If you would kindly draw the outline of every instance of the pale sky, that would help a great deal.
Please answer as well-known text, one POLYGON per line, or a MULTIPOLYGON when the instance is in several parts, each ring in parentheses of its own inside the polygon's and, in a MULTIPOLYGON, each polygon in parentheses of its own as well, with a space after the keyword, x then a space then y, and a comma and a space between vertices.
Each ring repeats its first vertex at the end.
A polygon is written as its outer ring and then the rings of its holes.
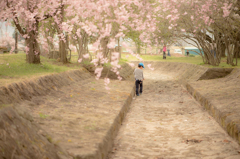
POLYGON ((9 36, 13 36, 12 35, 14 31, 14 27, 13 27, 9 25, 8 26, 6 22, 0 22, 0 39, 1 37, 6 35, 6 32, 9 36))

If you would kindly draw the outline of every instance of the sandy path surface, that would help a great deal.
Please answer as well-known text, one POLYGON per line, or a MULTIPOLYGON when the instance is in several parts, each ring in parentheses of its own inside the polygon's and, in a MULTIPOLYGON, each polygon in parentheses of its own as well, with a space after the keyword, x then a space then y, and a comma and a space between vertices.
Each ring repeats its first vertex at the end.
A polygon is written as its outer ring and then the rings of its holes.
POLYGON ((110 159, 166 159, 170 158, 179 159, 191 158, 218 159, 240 159, 240 147, 219 125, 194 99, 188 92, 169 75, 163 74, 159 71, 152 71, 145 69, 144 72, 145 77, 144 86, 144 91, 142 96, 138 97, 134 100, 117 136, 115 140, 114 146, 108 157, 110 159))
POLYGON ((110 130, 113 122, 121 110, 124 104, 132 91, 133 85, 132 81, 122 81, 112 80, 109 86, 111 90, 106 90, 103 79, 96 81, 94 77, 89 79, 83 80, 61 88, 51 92, 46 96, 35 96, 29 101, 22 102, 18 107, 22 108, 28 112, 30 112, 35 123, 38 123, 44 131, 40 131, 39 134, 46 136, 51 143, 59 145, 62 149, 67 151, 73 158, 85 158, 81 156, 95 155, 101 147, 100 146, 106 138, 105 137, 110 130), (44 134, 45 130, 48 134, 44 134))

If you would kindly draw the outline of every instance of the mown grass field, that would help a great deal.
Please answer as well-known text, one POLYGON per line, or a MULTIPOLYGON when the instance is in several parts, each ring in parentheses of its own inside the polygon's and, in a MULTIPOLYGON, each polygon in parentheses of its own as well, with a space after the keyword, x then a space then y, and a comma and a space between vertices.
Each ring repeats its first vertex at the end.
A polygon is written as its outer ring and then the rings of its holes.
POLYGON ((24 53, 20 53, 18 54, 0 54, 0 76, 8 76, 13 77, 26 76, 30 76, 34 74, 38 74, 53 73, 57 72, 57 73, 66 71, 72 69, 77 69, 77 66, 69 67, 69 65, 60 65, 56 64, 55 60, 50 59, 41 56, 41 64, 30 64, 26 63, 26 56, 24 53))
MULTIPOLYGON (((204 64, 202 59, 201 56, 189 57, 169 57, 168 55, 166 59, 164 59, 163 60, 162 55, 141 55, 140 57, 145 61, 154 61, 171 62, 188 63, 199 65, 200 65, 211 68, 215 67, 218 68, 218 67, 223 68, 240 68, 240 58, 238 59, 239 63, 239 65, 237 66, 233 66, 226 64, 227 58, 222 58, 222 61, 220 65, 218 66, 213 66, 205 64, 204 64)), ((123 60, 132 61, 137 61, 139 60, 135 57, 129 54, 123 54, 122 56, 123 60)))
POLYGON ((57 60, 51 60, 47 58, 43 57, 41 57, 41 64, 30 64, 26 63, 26 54, 24 53, 19 53, 17 54, 0 54, 0 85, 1 85, 25 79, 32 78, 36 76, 46 75, 49 74, 54 73, 58 73, 73 69, 77 69, 80 68, 76 65, 70 66, 69 64, 67 65, 63 65, 59 63, 55 62, 57 60))

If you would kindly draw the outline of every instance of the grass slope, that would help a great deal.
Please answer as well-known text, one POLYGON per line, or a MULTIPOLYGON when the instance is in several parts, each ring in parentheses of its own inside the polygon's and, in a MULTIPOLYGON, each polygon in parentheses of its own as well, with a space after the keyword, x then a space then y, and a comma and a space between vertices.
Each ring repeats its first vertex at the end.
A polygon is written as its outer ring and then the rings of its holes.
MULTIPOLYGON (((234 67, 230 65, 226 64, 227 59, 226 58, 222 58, 222 61, 219 66, 213 66, 205 64, 203 62, 202 58, 200 56, 190 57, 171 57, 167 56, 167 58, 165 61, 162 57, 162 55, 141 55, 140 57, 145 61, 154 61, 171 62, 188 63, 199 65, 201 65, 207 67, 214 68, 212 67, 221 68, 240 68, 240 66, 234 66, 234 67)), ((137 61, 139 60, 135 57, 129 54, 122 54, 123 61, 124 60, 133 61, 137 61)), ((240 62, 240 59, 239 60, 240 62)))

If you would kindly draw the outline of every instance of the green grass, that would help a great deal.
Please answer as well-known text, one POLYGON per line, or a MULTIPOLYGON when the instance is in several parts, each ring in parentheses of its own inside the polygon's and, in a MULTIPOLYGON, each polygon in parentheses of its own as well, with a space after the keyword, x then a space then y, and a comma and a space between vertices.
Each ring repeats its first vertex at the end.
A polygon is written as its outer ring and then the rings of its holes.
POLYGON ((130 61, 127 59, 121 58, 119 61, 120 66, 121 65, 126 63, 130 61))
MULTIPOLYGON (((77 69, 81 67, 81 65, 77 63, 77 56, 73 57, 71 63, 65 64, 60 63, 53 59, 49 59, 44 57, 41 57, 41 64, 30 64, 26 63, 26 55, 23 53, 19 53, 17 54, 0 54, 0 85, 17 81, 20 79, 25 79, 37 76, 44 75, 52 73, 58 73, 63 72, 68 70, 77 69)), ((168 57, 168 55, 166 60, 162 60, 162 55, 141 55, 144 61, 152 61, 173 62, 188 63, 205 66, 208 67, 215 67, 210 65, 203 64, 202 58, 200 56, 190 57, 168 57)), ((127 54, 122 54, 122 59, 120 59, 119 64, 121 65, 127 62, 133 61, 137 61, 137 58, 136 58, 129 54, 127 58, 127 54)), ((216 67, 227 68, 231 68, 232 66, 226 64, 226 58, 223 58, 221 63, 220 66, 215 66, 216 67)), ((103 65, 109 67, 112 65, 109 63, 105 64, 103 65)), ((84 62, 87 64, 91 64, 90 62, 86 61, 84 62)), ((233 68, 240 68, 240 66, 236 66, 233 68)))
POLYGON ((26 56, 24 53, 20 53, 18 54, 0 54, 0 78, 11 78, 26 77, 30 77, 36 75, 42 75, 52 73, 57 73, 66 71, 72 69, 77 69, 77 67, 70 67, 67 65, 61 65, 53 64, 55 60, 51 60, 44 57, 41 57, 41 64, 30 64, 26 63, 26 56))
MULTIPOLYGON (((227 59, 226 58, 222 58, 221 62, 219 66, 213 66, 206 64, 204 64, 202 59, 201 56, 189 57, 169 57, 168 55, 165 61, 162 57, 162 55, 141 55, 140 57, 145 61, 154 61, 171 62, 186 63, 197 64, 195 65, 200 65, 211 68, 216 68, 214 67, 221 68, 240 68, 240 58, 239 61, 239 65, 237 66, 233 66, 226 64, 227 59)), ((122 54, 122 60, 126 61, 124 62, 131 61, 137 61, 139 60, 135 57, 129 54, 122 54)))
MULTIPOLYGON (((45 57, 41 56, 41 64, 28 64, 26 61, 26 54, 22 52, 21 52, 17 54, 0 54, 0 85, 3 85, 8 84, 14 82, 18 82, 18 81, 43 75, 47 75, 47 74, 64 72, 68 70, 77 69, 78 69, 83 66, 77 62, 77 57, 79 56, 73 56, 71 62, 72 63, 63 64, 60 62, 56 62, 56 60, 54 59, 49 59, 45 57)), ((121 59, 119 62, 120 66, 121 65, 127 62, 129 60, 121 59)), ((103 66, 110 67, 111 67, 111 63, 107 63, 103 66)), ((83 64, 93 64, 88 61, 84 61, 83 64)))

